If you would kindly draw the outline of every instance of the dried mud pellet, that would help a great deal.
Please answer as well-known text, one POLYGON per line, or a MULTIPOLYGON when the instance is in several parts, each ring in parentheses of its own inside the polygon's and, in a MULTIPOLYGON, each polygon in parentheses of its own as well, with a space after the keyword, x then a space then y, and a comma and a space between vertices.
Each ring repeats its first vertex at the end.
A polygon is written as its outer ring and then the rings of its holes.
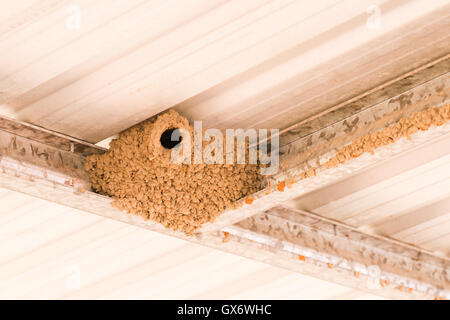
POLYGON ((293 187, 293 185, 295 182, 295 180, 291 179, 287 181, 286 184, 287 188, 289 188, 289 189, 293 187))
POLYGON ((310 168, 310 170, 309 168, 306 174, 307 174, 307 177, 311 177, 316 176, 316 172, 314 168, 310 168))
POLYGON ((282 181, 278 183, 277 186, 277 190, 281 192, 284 192, 285 186, 285 181, 282 181))
POLYGON ((358 158, 363 152, 367 152, 373 155, 376 148, 382 147, 395 142, 399 139, 403 137, 410 139, 412 135, 418 132, 419 130, 424 131, 428 130, 432 126, 441 126, 450 120, 450 104, 448 104, 438 108, 430 108, 426 110, 415 113, 409 117, 400 120, 396 123, 380 131, 357 139, 349 145, 343 147, 329 160, 324 165, 325 168, 337 167, 338 165, 343 164, 352 158, 358 158))
POLYGON ((253 203, 254 199, 255 198, 250 197, 246 197, 245 199, 245 203, 249 205, 251 205, 253 203))
POLYGON ((230 232, 223 232, 224 236, 222 240, 223 243, 224 241, 224 243, 229 241, 230 240, 229 233, 230 232))

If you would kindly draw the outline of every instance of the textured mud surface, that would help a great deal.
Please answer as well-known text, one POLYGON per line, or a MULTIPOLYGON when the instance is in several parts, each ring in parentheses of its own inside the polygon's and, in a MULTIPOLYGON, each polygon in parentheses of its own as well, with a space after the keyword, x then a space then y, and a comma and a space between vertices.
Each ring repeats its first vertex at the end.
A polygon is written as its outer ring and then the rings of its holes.
POLYGON ((193 136, 193 129, 186 119, 171 110, 163 114, 135 126, 121 133, 118 139, 111 142, 109 151, 104 154, 87 157, 86 168, 89 174, 93 189, 97 192, 115 198, 113 205, 119 209, 158 222, 171 229, 191 234, 204 223, 213 221, 225 208, 234 208, 236 201, 261 189, 261 177, 258 165, 218 164, 174 164, 171 160, 171 150, 163 147, 160 140, 162 133, 169 129, 178 128, 186 129, 193 136))
POLYGON ((450 103, 439 108, 430 108, 426 110, 414 113, 412 116, 402 119, 395 124, 388 127, 378 132, 364 136, 354 141, 350 144, 340 149, 325 165, 325 167, 335 167, 353 158, 359 157, 362 153, 366 152, 373 153, 375 149, 395 142, 401 138, 408 137, 420 131, 426 131, 432 126, 441 126, 450 120, 450 103))

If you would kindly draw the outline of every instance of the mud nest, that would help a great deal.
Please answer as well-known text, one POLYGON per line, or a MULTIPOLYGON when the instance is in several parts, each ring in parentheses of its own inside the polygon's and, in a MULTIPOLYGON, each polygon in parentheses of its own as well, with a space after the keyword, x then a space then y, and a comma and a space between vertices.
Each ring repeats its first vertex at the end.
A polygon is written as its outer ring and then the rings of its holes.
POLYGON ((262 178, 259 165, 255 164, 213 164, 174 164, 170 157, 173 148, 179 142, 168 139, 175 129, 185 129, 193 136, 193 130, 188 121, 173 110, 169 111, 139 124, 121 133, 118 139, 111 142, 109 151, 100 155, 93 155, 87 158, 86 165, 94 191, 114 198, 112 205, 120 210, 160 223, 167 228, 191 234, 203 224, 214 221, 226 208, 236 208, 236 201, 260 190, 262 186, 262 178))

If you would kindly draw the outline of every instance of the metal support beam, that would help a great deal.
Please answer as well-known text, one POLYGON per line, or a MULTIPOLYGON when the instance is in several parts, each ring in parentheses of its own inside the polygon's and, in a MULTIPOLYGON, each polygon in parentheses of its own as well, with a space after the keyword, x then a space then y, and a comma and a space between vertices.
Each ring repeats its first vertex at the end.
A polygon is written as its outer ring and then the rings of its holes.
POLYGON ((218 217, 214 223, 205 224, 199 232, 206 233, 212 232, 233 224, 266 210, 274 206, 294 199, 340 180, 347 178, 372 166, 406 153, 412 150, 450 134, 450 125, 445 125, 436 129, 431 129, 426 132, 421 132, 393 146, 387 146, 377 149, 375 155, 364 154, 360 157, 352 160, 335 168, 327 168, 323 165, 342 147, 361 137, 381 130, 417 112, 422 111, 430 107, 437 107, 450 102, 450 74, 448 72, 433 79, 415 87, 392 98, 383 101, 320 129, 280 147, 280 172, 269 179, 269 187, 253 195, 254 200, 251 206, 246 205, 242 200, 242 208, 226 211, 218 217), (281 182, 286 187, 279 190, 275 187, 281 182))
MULTIPOLYGON (((408 90, 399 92, 392 99, 377 90, 341 108, 352 111, 351 105, 357 102, 358 106, 353 112, 334 113, 321 122, 321 118, 312 120, 310 128, 306 131, 295 128, 280 136, 281 146, 280 173, 270 179, 270 187, 254 195, 253 203, 249 205, 242 200, 240 209, 225 211, 214 224, 208 224, 192 237, 166 229, 161 225, 134 215, 126 214, 112 207, 110 198, 91 192, 88 176, 84 169, 84 158, 88 155, 106 151, 100 147, 38 127, 6 118, 0 118, 0 186, 144 228, 309 275, 391 298, 431 298, 440 297, 450 299, 450 268, 449 259, 385 237, 369 235, 341 223, 303 211, 288 208, 283 205, 291 200, 382 163, 411 155, 416 148, 450 142, 450 124, 428 130, 398 143, 377 149, 374 155, 365 154, 335 168, 324 168, 323 164, 341 147, 362 136, 378 131, 415 112, 448 103, 450 98, 450 73, 441 74, 444 67, 448 69, 448 60, 442 60, 440 67, 431 66, 420 71, 433 78, 416 85, 408 84, 407 77, 402 78, 404 82, 398 90, 408 85, 408 90), (284 186, 277 189, 279 182, 284 186), (321 123, 326 126, 317 127, 321 123)), ((381 88, 393 95, 392 87, 396 84, 390 84, 389 89, 381 88)), ((417 73, 411 81, 418 81, 422 79, 417 73)))
POLYGON ((110 205, 112 199, 90 191, 89 177, 84 167, 85 156, 96 153, 101 153, 105 151, 103 148, 62 135, 11 119, 0 117, 0 186, 72 207, 94 213, 131 224, 144 226, 151 230, 184 237, 181 233, 170 232, 161 225, 150 221, 143 221, 140 217, 126 214, 115 209, 110 205))
POLYGON ((388 288, 423 295, 440 296, 444 295, 449 299, 450 279, 450 259, 437 257, 431 253, 421 249, 401 243, 392 239, 366 234, 342 223, 306 212, 285 207, 279 206, 271 209, 262 214, 247 219, 233 226, 222 229, 229 233, 231 237, 256 243, 267 250, 276 252, 315 266, 319 269, 335 269, 339 274, 338 278, 340 283, 345 283, 353 278, 364 277, 367 285, 370 289, 377 289, 388 288))
MULTIPOLYGON (((449 260, 390 239, 368 235, 333 221, 299 211, 278 206, 241 222, 210 234, 201 234, 191 237, 168 230, 156 223, 144 220, 138 216, 126 214, 110 206, 112 199, 90 192, 83 167, 84 153, 103 152, 101 148, 91 145, 84 145, 81 152, 59 149, 54 145, 50 145, 3 130, 0 130, 0 186, 96 214, 109 218, 180 238, 198 244, 236 254, 277 266, 390 298, 450 298, 449 287, 449 260)), ((63 145, 71 146, 71 138, 57 135, 63 145)), ((13 120, 2 119, 1 123, 15 124, 13 120)))

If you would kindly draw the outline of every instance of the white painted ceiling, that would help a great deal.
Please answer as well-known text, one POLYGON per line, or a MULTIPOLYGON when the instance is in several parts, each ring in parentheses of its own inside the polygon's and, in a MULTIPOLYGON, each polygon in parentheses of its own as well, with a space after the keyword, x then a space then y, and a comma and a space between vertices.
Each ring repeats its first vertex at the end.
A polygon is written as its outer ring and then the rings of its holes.
POLYGON ((380 299, 380 297, 248 259, 190 243, 157 233, 11 191, 0 189, 0 298, 7 299, 70 299, 208 299, 380 299))
POLYGON ((383 162, 351 177, 317 190, 290 202, 291 206, 335 219, 358 228, 363 231, 390 237, 421 247, 442 256, 450 257, 450 135, 446 136, 395 158, 383 162))
POLYGON ((229 127, 269 127, 282 129, 410 70, 447 53, 450 42, 450 5, 448 0, 363 0, 278 0, 214 1, 194 0, 177 1, 173 0, 74 0, 4 1, 0 2, 0 105, 3 113, 95 143, 172 106, 192 120, 203 120, 206 126, 222 128, 229 127))
MULTIPOLYGON (((171 106, 192 120, 204 120, 208 127, 285 127, 315 114, 448 52, 450 40, 450 2, 446 0, 387 1, 333 0, 300 1, 286 0, 207 1, 141 0, 0 0, 0 113, 96 143, 171 106), (373 20, 379 8, 380 20, 373 20), (77 28, 77 12, 81 22, 77 28)), ((366 293, 200 246, 7 190, 0 190, 0 298, 243 298, 280 299, 284 298, 353 299, 379 298, 366 293)), ((448 256, 450 252, 450 160, 448 155, 436 156, 428 152, 421 163, 393 166, 391 176, 377 182, 368 175, 344 181, 292 202, 293 206, 340 219, 368 231, 391 236, 448 256)))

